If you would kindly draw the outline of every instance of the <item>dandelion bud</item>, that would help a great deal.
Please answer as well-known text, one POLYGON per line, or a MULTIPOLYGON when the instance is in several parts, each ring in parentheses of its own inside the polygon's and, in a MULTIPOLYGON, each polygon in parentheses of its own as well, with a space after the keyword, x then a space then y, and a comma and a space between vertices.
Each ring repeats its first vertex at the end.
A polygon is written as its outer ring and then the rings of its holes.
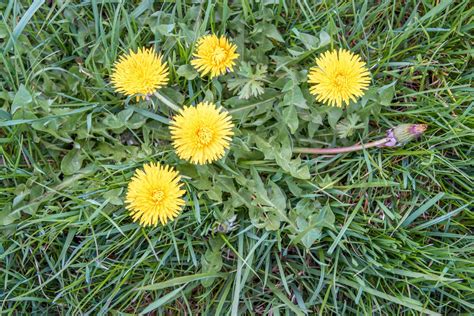
POLYGON ((389 140, 383 144, 383 147, 390 147, 402 145, 420 136, 427 128, 427 124, 401 124, 387 131, 387 136, 385 137, 389 140))

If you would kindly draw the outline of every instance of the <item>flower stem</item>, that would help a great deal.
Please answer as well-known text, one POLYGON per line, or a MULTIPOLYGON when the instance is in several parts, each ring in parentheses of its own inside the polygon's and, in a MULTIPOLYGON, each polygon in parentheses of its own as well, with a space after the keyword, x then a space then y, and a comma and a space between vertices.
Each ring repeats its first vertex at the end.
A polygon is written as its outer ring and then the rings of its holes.
POLYGON ((293 149, 293 153, 299 153, 320 154, 333 155, 335 154, 351 152, 370 148, 382 146, 390 140, 388 138, 384 138, 379 140, 371 142, 364 144, 354 145, 345 147, 331 148, 305 148, 297 147, 293 149))
POLYGON ((427 130, 428 126, 425 124, 401 124, 387 130, 386 137, 379 140, 363 144, 354 145, 346 147, 330 148, 300 148, 298 147, 293 149, 293 153, 305 153, 314 154, 331 155, 350 152, 367 149, 373 147, 391 147, 403 145, 419 137, 427 130))
POLYGON ((181 111, 179 106, 175 104, 167 98, 159 93, 157 90, 154 94, 157 98, 167 106, 173 110, 177 112, 181 111))

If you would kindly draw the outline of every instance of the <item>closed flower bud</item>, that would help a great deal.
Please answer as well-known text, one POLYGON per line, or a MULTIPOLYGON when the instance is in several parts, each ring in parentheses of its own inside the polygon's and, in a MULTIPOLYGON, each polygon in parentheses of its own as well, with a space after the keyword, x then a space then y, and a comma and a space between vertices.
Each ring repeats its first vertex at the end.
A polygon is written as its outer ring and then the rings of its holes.
POLYGON ((387 136, 385 137, 389 140, 382 147, 390 147, 402 145, 420 136, 427 128, 427 124, 401 124, 387 131, 387 136))

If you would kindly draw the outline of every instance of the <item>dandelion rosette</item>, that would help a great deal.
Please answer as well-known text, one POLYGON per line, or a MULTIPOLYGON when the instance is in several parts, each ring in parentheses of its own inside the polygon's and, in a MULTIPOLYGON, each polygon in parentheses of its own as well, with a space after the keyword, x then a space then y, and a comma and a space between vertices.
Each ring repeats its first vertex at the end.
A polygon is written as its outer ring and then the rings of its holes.
POLYGON ((231 44, 228 39, 224 36, 219 37, 215 35, 207 35, 200 38, 197 43, 197 49, 194 55, 195 59, 190 62, 201 74, 202 77, 209 73, 211 78, 216 77, 225 73, 232 71, 235 64, 235 60, 240 56, 236 52, 237 48, 235 44, 231 44))
POLYGON ((150 163, 143 166, 143 170, 137 169, 129 184, 126 199, 126 208, 129 210, 133 220, 144 226, 157 226, 159 222, 163 225, 177 217, 185 203, 182 197, 186 191, 181 189, 180 174, 171 167, 157 163, 150 163))
POLYGON ((195 106, 186 107, 179 112, 172 121, 171 132, 174 147, 179 157, 195 164, 203 164, 210 163, 222 157, 229 146, 233 133, 232 129, 234 125, 231 120, 231 116, 221 108, 217 108, 215 104, 207 102, 203 102, 195 106))
POLYGON ((335 50, 323 53, 322 56, 316 59, 316 66, 311 68, 308 77, 308 82, 311 86, 310 93, 316 96, 316 100, 333 106, 342 107, 343 103, 349 105, 350 100, 355 101, 364 94, 364 92, 368 87, 370 81, 369 72, 364 63, 359 56, 341 48, 339 51, 335 50))
POLYGON ((168 68, 165 62, 163 62, 162 57, 155 52, 154 48, 141 48, 136 52, 130 51, 128 54, 121 56, 114 66, 113 72, 111 76, 111 81, 116 91, 124 94, 128 96, 135 96, 137 101, 140 99, 144 99, 168 83, 168 68))

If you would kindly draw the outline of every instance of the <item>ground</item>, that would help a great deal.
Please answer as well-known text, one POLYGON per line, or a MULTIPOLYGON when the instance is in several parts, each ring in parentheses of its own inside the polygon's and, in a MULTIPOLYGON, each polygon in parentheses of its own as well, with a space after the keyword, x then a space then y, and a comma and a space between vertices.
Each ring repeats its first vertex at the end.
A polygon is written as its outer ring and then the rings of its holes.
POLYGON ((193 315, 366 314, 399 315, 472 313, 474 309, 472 179, 473 118, 472 59, 473 8, 469 1, 291 1, 287 0, 197 1, 9 1, 0 2, 0 312, 7 314, 184 314, 193 315), (170 144, 169 121, 175 111, 165 104, 193 105, 202 100, 214 102, 228 110, 233 118, 235 135, 225 157, 212 165, 196 166, 178 158, 170 144), (178 219, 164 226, 143 228, 132 221, 124 205, 127 184, 135 170, 151 160, 175 166, 185 178, 186 205, 178 219), (371 72, 371 87, 361 99, 345 108, 330 107, 316 101, 309 91, 306 75, 320 53, 342 47, 360 55, 371 72), (171 68, 169 86, 160 90, 161 98, 138 101, 115 92, 109 81, 113 65, 121 54, 143 47, 156 47, 171 68), (225 35, 238 46, 239 62, 235 71, 214 79, 201 78, 190 64, 196 39, 210 33, 225 35), (337 147, 380 139, 388 129, 402 123, 428 124, 425 135, 401 147, 369 149, 335 156, 291 154, 294 147, 337 147))

